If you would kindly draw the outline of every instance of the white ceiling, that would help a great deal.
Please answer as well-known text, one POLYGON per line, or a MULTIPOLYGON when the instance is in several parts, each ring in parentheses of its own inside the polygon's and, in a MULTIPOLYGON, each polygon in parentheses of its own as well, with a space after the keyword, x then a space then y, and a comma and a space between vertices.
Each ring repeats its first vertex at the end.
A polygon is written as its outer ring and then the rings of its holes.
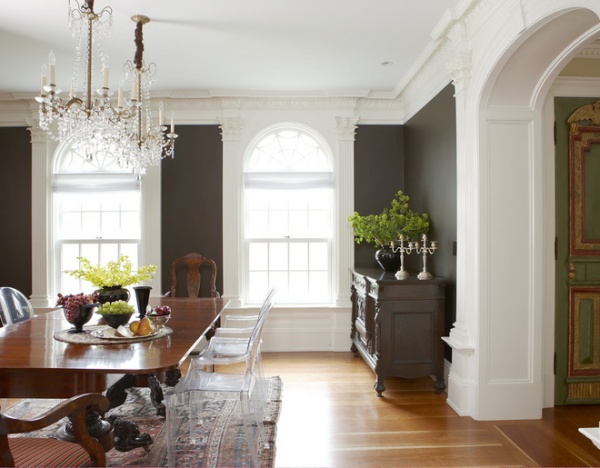
MULTIPOLYGON (((115 89, 120 78, 122 65, 134 55, 134 24, 131 15, 142 14, 151 18, 151 22, 144 26, 144 59, 157 65, 157 78, 153 88, 158 94, 201 95, 207 92, 223 94, 242 94, 249 92, 327 93, 333 95, 364 95, 369 92, 394 93, 402 79, 430 41, 430 34, 444 13, 460 0, 214 0, 96 0, 94 8, 96 12, 109 5, 113 10, 113 35, 103 44, 110 58, 111 73, 110 86, 115 89)), ((68 25, 68 0, 21 0, 5 5, 0 16, 0 96, 26 97, 37 95, 39 89, 41 64, 47 61, 48 53, 53 50, 57 58, 57 85, 68 90, 74 54, 74 43, 68 25)))

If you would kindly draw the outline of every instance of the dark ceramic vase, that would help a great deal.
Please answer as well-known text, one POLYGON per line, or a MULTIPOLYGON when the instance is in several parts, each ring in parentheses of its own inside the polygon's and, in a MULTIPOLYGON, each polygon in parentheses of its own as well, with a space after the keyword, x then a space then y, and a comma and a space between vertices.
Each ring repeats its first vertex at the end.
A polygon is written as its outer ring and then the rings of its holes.
POLYGON ((146 314, 146 310, 149 302, 150 292, 153 287, 147 286, 138 286, 133 288, 135 293, 138 311, 138 318, 143 318, 146 314))
POLYGON ((121 300, 128 302, 130 298, 130 293, 127 289, 120 286, 113 286, 109 287, 104 287, 96 291, 98 294, 98 303, 103 304, 109 302, 115 302, 121 300))
POLYGON ((65 318, 69 323, 75 327, 75 328, 69 331, 71 333, 79 333, 83 332, 83 325, 87 323, 90 320, 94 313, 94 309, 100 304, 95 303, 91 304, 87 304, 79 307, 73 310, 67 311, 67 309, 63 307, 63 311, 65 318))
POLYGON ((395 272, 399 270, 400 264, 400 257, 399 253, 394 253, 391 247, 383 247, 376 251, 375 257, 377 261, 381 268, 388 272, 395 272))

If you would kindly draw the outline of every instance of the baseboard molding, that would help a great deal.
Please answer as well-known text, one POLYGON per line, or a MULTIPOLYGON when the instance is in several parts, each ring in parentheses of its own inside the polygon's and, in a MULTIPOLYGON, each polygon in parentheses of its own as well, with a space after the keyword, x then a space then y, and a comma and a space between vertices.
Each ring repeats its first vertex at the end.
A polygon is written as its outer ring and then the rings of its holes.
MULTIPOLYGON (((351 346, 350 334, 351 326, 351 309, 344 307, 312 307, 308 308, 294 307, 279 307, 272 310, 266 322, 263 334, 262 351, 267 352, 296 352, 319 351, 349 351, 351 346)), ((226 313, 237 315, 252 315, 257 310, 246 309, 227 309, 226 313)))

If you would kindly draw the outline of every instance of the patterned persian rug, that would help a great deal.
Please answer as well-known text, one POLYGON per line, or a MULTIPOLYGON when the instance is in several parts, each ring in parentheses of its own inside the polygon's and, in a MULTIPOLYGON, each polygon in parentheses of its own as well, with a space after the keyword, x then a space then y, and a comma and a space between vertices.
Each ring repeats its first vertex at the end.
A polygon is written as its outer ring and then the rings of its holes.
MULTIPOLYGON (((212 401, 204 407, 202 429, 193 448, 182 457, 178 455, 177 466, 194 467, 200 466, 219 467, 251 467, 252 463, 240 414, 239 406, 230 401, 212 401)), ((154 442, 149 449, 139 448, 126 452, 119 452, 115 448, 107 453, 107 465, 115 467, 120 466, 141 466, 154 467, 167 466, 167 446, 165 421, 163 417, 156 416, 156 412, 150 401, 149 389, 136 387, 129 390, 126 402, 122 405, 109 411, 106 416, 114 415, 137 424, 141 433, 148 433, 154 442)), ((276 424, 281 407, 282 380, 278 377, 270 377, 269 382, 269 402, 265 411, 264 420, 265 428, 271 449, 259 451, 260 466, 273 467, 275 455, 276 424)), ((31 418, 56 405, 59 400, 43 399, 24 399, 4 411, 5 414, 22 418, 31 418)), ((43 430, 14 436, 23 437, 54 437, 55 431, 65 423, 66 419, 43 430)), ((178 443, 189 445, 184 435, 178 439, 178 443)), ((162 387, 166 393, 168 387, 162 387)))

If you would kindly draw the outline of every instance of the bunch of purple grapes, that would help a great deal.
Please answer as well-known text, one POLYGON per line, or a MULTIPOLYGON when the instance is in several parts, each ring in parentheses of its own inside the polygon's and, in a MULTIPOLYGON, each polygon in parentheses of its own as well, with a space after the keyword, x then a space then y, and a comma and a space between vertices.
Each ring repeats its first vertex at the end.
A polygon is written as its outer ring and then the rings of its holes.
POLYGON ((81 293, 64 295, 58 292, 58 299, 56 305, 59 306, 63 306, 65 311, 67 320, 70 322, 76 319, 79 315, 80 307, 87 304, 91 304, 97 302, 98 296, 97 292, 90 294, 81 293))

